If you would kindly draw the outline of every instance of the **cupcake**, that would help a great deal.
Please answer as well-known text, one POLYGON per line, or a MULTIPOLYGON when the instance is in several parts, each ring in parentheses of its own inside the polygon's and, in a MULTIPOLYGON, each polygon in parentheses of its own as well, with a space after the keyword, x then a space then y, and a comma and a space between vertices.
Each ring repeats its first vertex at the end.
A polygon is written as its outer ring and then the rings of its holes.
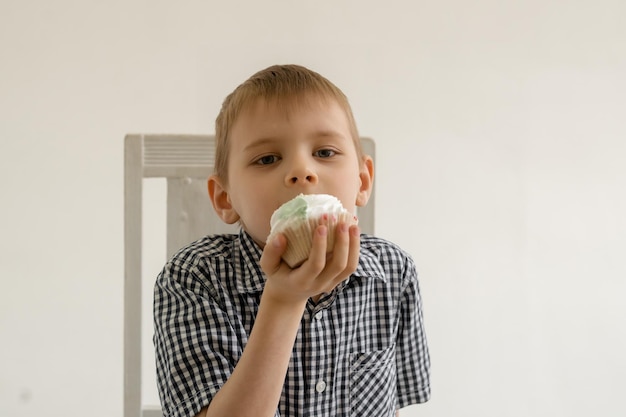
POLYGON ((268 242, 278 233, 282 233, 287 238, 287 249, 281 258, 292 268, 297 267, 308 258, 312 246, 313 234, 318 225, 322 223, 323 217, 326 213, 327 217, 324 223, 328 226, 327 241, 327 251, 331 252, 334 246, 335 234, 335 227, 342 222, 350 225, 359 223, 357 218, 351 213, 344 209, 341 203, 336 197, 325 194, 317 194, 307 195, 301 194, 279 207, 273 214, 270 221, 271 229, 268 242))

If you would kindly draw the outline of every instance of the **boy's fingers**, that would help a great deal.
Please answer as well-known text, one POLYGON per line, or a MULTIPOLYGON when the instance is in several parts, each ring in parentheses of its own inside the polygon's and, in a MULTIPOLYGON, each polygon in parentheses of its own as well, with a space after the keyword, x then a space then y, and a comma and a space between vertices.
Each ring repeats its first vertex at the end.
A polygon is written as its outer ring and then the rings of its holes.
POLYGON ((332 268, 331 272, 335 274, 342 274, 342 273, 346 267, 347 260, 349 255, 350 245, 349 226, 343 222, 337 225, 335 236, 335 244, 332 255, 332 268))
POLYGON ((326 257, 327 237, 328 229, 326 225, 322 224, 316 228, 313 238, 311 251, 307 263, 307 267, 312 268, 311 272, 315 272, 316 275, 323 270, 326 263, 326 257))
POLYGON ((326 267, 323 280, 326 280, 325 288, 325 292, 329 292, 353 273, 358 263, 358 252, 360 247, 360 243, 358 227, 355 229, 346 224, 341 224, 337 226, 335 238, 335 245, 326 267))
POLYGON ((260 266, 264 272, 269 273, 276 271, 281 266, 281 258, 287 247, 286 238, 282 234, 278 234, 268 241, 266 244, 260 259, 260 266))
POLYGON ((355 271, 358 265, 360 252, 360 228, 356 225, 354 225, 349 228, 349 236, 350 242, 349 244, 350 248, 347 266, 347 270, 348 270, 350 274, 355 271))
POLYGON ((341 253, 342 259, 342 264, 337 266, 341 268, 336 279, 338 283, 349 277, 356 269, 358 265, 360 249, 360 231, 358 226, 350 226, 346 225, 346 229, 345 234, 341 237, 346 240, 342 244, 344 248, 341 253))

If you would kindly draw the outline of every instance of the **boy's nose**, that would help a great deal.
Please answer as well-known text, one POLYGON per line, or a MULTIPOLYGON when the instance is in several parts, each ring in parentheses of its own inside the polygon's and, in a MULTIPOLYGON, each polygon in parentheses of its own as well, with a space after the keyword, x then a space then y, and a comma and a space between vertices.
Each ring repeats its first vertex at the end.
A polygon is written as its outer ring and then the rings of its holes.
POLYGON ((314 175, 307 175, 302 177, 296 176, 292 176, 294 177, 289 178, 289 182, 291 185, 302 184, 306 184, 304 183, 310 184, 314 184, 318 181, 316 181, 317 177, 314 175))
POLYGON ((285 179, 286 185, 290 186, 293 185, 310 185, 317 184, 318 180, 317 174, 311 169, 304 164, 295 164, 292 168, 287 174, 285 179))

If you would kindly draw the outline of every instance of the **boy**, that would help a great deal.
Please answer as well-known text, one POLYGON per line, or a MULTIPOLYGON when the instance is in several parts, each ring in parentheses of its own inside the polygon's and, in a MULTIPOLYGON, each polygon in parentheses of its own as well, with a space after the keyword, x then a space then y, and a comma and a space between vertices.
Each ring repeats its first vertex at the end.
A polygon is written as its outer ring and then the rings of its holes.
POLYGON ((240 223, 240 234, 208 236, 179 251, 165 267, 156 281, 154 309, 158 385, 164 416, 393 416, 400 407, 429 400, 429 357, 424 333, 419 290, 413 261, 403 250, 381 239, 360 234, 357 226, 338 225, 333 253, 326 254, 326 225, 320 224, 315 232, 309 260, 293 270, 280 260, 287 243, 282 234, 267 243, 271 213, 282 204, 299 194, 333 194, 351 212, 367 203, 373 185, 373 159, 363 154, 350 105, 341 91, 321 75, 297 65, 272 66, 253 75, 226 98, 216 121, 216 171, 208 180, 208 192, 217 214, 227 223, 240 223))

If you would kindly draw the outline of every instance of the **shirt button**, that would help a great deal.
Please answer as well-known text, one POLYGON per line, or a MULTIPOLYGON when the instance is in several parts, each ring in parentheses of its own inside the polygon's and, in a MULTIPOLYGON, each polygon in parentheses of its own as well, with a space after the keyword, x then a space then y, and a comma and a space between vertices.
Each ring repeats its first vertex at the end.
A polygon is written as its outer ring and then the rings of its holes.
POLYGON ((318 381, 315 387, 316 391, 319 393, 321 393, 325 391, 327 385, 325 381, 323 380, 319 380, 321 381, 318 381))
POLYGON ((314 316, 315 319, 317 320, 321 320, 323 316, 323 311, 318 311, 314 316))

